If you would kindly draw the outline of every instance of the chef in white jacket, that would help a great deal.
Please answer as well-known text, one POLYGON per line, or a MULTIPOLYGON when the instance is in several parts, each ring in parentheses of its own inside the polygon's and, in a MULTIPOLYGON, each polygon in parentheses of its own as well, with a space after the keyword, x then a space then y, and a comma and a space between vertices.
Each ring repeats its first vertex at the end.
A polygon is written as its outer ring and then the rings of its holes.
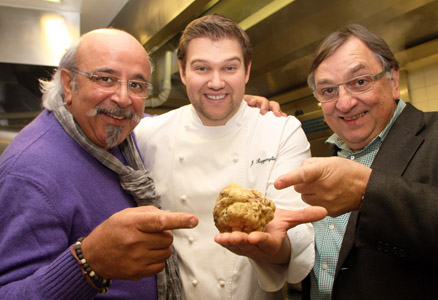
POLYGON ((270 112, 262 116, 257 108, 252 108, 242 101, 251 66, 251 47, 246 33, 230 19, 217 15, 208 15, 194 21, 187 26, 181 38, 178 50, 181 80, 186 86, 190 104, 157 117, 143 119, 135 130, 138 145, 147 168, 151 170, 158 192, 161 196, 162 209, 189 212, 199 216, 199 225, 193 230, 174 230, 174 246, 177 252, 185 299, 235 300, 274 299, 283 299, 281 290, 286 281, 293 283, 301 281, 312 269, 314 258, 314 235, 312 225, 307 223, 292 227, 299 223, 308 222, 325 217, 325 209, 307 207, 293 188, 277 191, 272 184, 278 176, 300 166, 303 160, 310 156, 309 144, 298 120, 294 117, 276 117, 270 112), (257 189, 275 202, 277 209, 275 219, 266 227, 266 232, 219 234, 214 224, 212 212, 219 192, 230 183, 236 183, 247 189, 257 189))

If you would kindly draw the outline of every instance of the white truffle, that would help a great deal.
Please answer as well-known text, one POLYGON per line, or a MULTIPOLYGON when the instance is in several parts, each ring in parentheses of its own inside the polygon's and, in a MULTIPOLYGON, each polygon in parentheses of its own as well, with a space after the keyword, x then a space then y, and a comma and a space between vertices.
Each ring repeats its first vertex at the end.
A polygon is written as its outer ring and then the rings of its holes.
POLYGON ((247 190, 236 184, 230 184, 222 190, 218 196, 213 213, 214 221, 216 226, 220 232, 226 232, 239 231, 249 233, 253 231, 264 231, 267 224, 273 219, 275 210, 275 205, 273 201, 263 195, 260 191, 253 189, 247 190))

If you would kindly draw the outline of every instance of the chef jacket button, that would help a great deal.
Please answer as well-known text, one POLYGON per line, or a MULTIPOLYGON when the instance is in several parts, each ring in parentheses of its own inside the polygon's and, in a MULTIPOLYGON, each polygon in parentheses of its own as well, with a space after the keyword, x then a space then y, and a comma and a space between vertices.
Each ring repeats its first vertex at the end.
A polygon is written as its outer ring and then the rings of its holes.
POLYGON ((195 286, 197 286, 198 282, 198 280, 194 279, 192 281, 192 285, 195 286))
POLYGON ((224 280, 220 280, 219 283, 220 287, 224 287, 225 285, 225 281, 224 280))
POLYGON ((328 265, 327 264, 323 264, 322 267, 325 271, 326 270, 328 269, 328 265))
POLYGON ((243 126, 242 125, 242 122, 237 122, 236 126, 237 125, 239 127, 243 126))
POLYGON ((187 200, 187 196, 185 195, 181 195, 180 199, 181 199, 182 202, 186 202, 187 200))
POLYGON ((194 238, 190 236, 189 238, 188 236, 188 239, 189 243, 193 243, 194 242, 194 238))
POLYGON ((332 224, 330 224, 329 227, 330 230, 333 230, 334 229, 334 225, 332 224))
POLYGON ((236 156, 233 157, 233 162, 236 163, 238 162, 239 158, 236 156))
POLYGON ((179 155, 179 157, 178 157, 180 162, 182 162, 184 160, 184 156, 183 155, 179 155))

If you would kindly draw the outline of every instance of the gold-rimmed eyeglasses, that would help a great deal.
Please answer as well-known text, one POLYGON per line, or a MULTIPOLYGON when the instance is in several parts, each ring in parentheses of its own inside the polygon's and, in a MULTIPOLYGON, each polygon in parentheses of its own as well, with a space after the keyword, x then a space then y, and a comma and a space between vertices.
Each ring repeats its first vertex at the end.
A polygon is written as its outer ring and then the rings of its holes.
POLYGON ((372 87, 375 81, 381 78, 387 71, 383 70, 383 71, 375 75, 361 75, 340 83, 318 87, 312 93, 319 102, 329 102, 337 99, 339 95, 339 86, 343 85, 348 92, 352 94, 360 94, 369 91, 372 87))
POLYGON ((120 87, 122 83, 126 83, 128 94, 132 97, 143 99, 146 99, 150 94, 152 89, 152 85, 148 82, 140 80, 132 80, 124 81, 120 80, 117 76, 111 74, 100 72, 92 73, 86 72, 76 69, 72 69, 71 71, 77 74, 85 76, 91 80, 95 88, 105 92, 109 92, 113 93, 120 87))

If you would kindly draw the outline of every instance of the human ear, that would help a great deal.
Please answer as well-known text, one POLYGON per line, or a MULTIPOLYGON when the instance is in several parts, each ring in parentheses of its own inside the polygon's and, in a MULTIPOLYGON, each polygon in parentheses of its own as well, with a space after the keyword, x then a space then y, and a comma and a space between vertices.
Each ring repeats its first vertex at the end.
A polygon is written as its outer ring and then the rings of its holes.
POLYGON ((179 61, 179 71, 181 79, 181 81, 182 81, 185 86, 186 84, 185 71, 182 65, 182 63, 183 62, 179 61))
POLYGON ((73 77, 70 71, 66 70, 67 69, 62 69, 60 74, 60 78, 61 84, 63 88, 64 94, 64 101, 67 105, 71 104, 72 100, 72 95, 74 90, 73 85, 73 77))
POLYGON ((395 100, 399 99, 400 98, 399 81, 400 79, 399 70, 398 70, 394 68, 391 72, 392 76, 390 80, 391 80, 392 95, 395 100))
POLYGON ((251 64, 252 66, 251 60, 248 64, 246 72, 245 84, 246 83, 249 81, 250 74, 251 64))

